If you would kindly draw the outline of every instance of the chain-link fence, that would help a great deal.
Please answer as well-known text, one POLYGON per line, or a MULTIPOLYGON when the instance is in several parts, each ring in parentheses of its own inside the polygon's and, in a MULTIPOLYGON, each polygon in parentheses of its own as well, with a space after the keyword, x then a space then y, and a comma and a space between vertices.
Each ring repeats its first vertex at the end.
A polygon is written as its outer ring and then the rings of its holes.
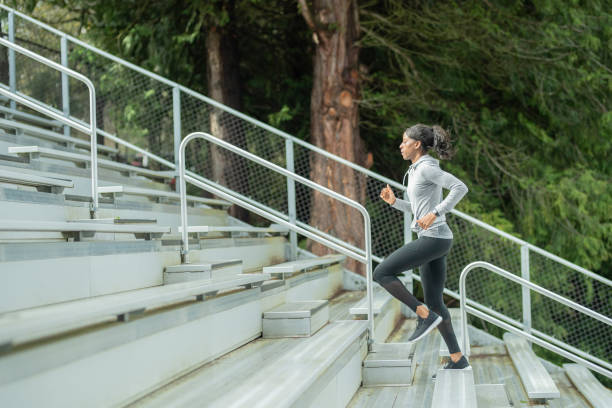
MULTIPOLYGON (((28 18, 3 6, 0 15, 2 35, 55 61, 60 62, 90 78, 96 87, 97 127, 175 164, 180 140, 192 131, 208 132, 282 167, 290 168, 303 177, 313 179, 313 174, 330 176, 323 183, 339 193, 359 200, 368 210, 372 221, 372 242, 375 259, 380 260, 405 243, 409 231, 404 214, 391 208, 379 198, 380 191, 388 183, 400 193, 402 185, 363 169, 349 166, 340 159, 257 121, 240 114, 177 84, 154 75, 72 38, 27 20, 28 18)), ((494 228, 475 223, 455 210, 447 219, 454 234, 454 243, 448 257, 447 289, 457 292, 461 269, 475 260, 487 261, 520 276, 527 270, 531 281, 607 316, 612 314, 612 286, 608 280, 597 278, 578 267, 564 265, 552 256, 521 248, 528 244, 508 238, 494 228)), ((323 200, 309 189, 296 183, 295 196, 291 196, 286 178, 260 166, 200 141, 194 141, 186 153, 187 168, 289 217, 293 212, 297 221, 364 250, 362 219, 348 206, 323 200), (320 212, 335 213, 334 226, 325 222, 320 212)), ((531 293, 530 300, 531 328, 608 362, 612 333, 609 326, 531 293)), ((468 284, 469 298, 522 324, 529 313, 523 310, 523 292, 521 288, 482 270, 473 275, 468 284)), ((67 110, 59 74, 46 72, 17 59, 17 83, 24 91, 59 110, 67 110)), ((70 80, 68 100, 69 115, 82 120, 87 119, 87 90, 70 80)), ((0 77, 7 80, 8 54, 0 49, 0 77)), ((120 144, 120 160, 130 160, 135 153, 120 144)), ((149 166, 156 170, 165 167, 152 160, 149 166)))

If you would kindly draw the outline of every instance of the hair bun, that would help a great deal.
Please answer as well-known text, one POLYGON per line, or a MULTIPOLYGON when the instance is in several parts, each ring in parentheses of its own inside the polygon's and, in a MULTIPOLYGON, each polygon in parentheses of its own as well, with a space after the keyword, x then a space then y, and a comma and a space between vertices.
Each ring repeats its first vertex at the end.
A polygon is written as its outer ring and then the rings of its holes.
POLYGON ((442 127, 438 125, 434 125, 432 128, 434 138, 433 145, 434 149, 442 159, 449 159, 455 154, 451 146, 451 142, 450 138, 448 134, 442 127))
POLYGON ((432 148, 435 150, 440 144, 441 140, 442 141, 441 137, 442 137, 440 133, 437 131, 436 126, 434 126, 432 127, 433 139, 433 144, 432 148))

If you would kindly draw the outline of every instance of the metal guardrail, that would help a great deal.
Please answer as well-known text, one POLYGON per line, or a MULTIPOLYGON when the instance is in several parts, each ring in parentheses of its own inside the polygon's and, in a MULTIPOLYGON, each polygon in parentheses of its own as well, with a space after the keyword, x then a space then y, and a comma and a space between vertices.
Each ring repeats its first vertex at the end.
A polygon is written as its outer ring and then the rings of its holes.
MULTIPOLYGON (((470 354, 469 343, 467 333, 467 312, 511 332, 524 337, 540 346, 585 366, 612 379, 612 364, 583 352, 579 355, 568 351, 552 343, 535 336, 524 330, 518 329, 489 314, 467 305, 466 294, 466 280, 469 272, 477 268, 483 268, 521 285, 523 287, 536 292, 583 314, 598 320, 612 327, 612 318, 605 316, 555 293, 532 283, 505 270, 487 262, 478 261, 471 263, 464 268, 460 276, 460 309, 462 318, 463 342, 463 350, 466 355, 470 354)), ((569 349, 574 349, 565 343, 557 341, 555 342, 569 349)))
MULTIPOLYGON (((0 94, 42 113, 52 117, 57 120, 65 124, 90 135, 91 175, 91 188, 92 200, 90 210, 95 216, 98 206, 98 196, 97 192, 98 180, 96 124, 96 97, 95 88, 92 82, 85 76, 28 50, 5 39, 0 38, 0 44, 6 47, 13 52, 17 52, 54 69, 75 79, 83 83, 87 86, 89 93, 89 100, 90 126, 86 127, 80 123, 57 113, 41 104, 17 94, 14 81, 11 81, 10 90, 7 90, 0 87, 0 94)), ((9 71, 14 73, 14 65, 15 63, 14 58, 9 60, 9 71)))
POLYGON ((189 263, 188 219, 186 193, 186 182, 193 184, 252 211, 266 218, 285 226, 299 234, 306 236, 356 260, 365 264, 367 272, 367 293, 369 332, 368 344, 372 344, 374 337, 374 329, 372 277, 371 225, 368 211, 359 203, 272 163, 209 134, 202 132, 194 132, 185 137, 180 145, 179 168, 181 205, 182 240, 181 257, 183 263, 189 263), (365 248, 365 256, 346 246, 341 245, 336 241, 332 241, 320 235, 298 226, 293 223, 275 215, 260 207, 256 201, 248 198, 239 198, 234 195, 219 189, 201 178, 199 179, 186 175, 185 166, 185 149, 188 143, 197 138, 205 140, 239 155, 300 183, 348 205, 358 210, 363 215, 365 228, 364 232, 366 241, 365 248))
MULTIPOLYGON (((381 187, 387 184, 405 192, 401 184, 328 152, 217 102, 199 93, 112 55, 6 6, 0 4, 0 9, 8 14, 8 40, 14 42, 34 31, 38 38, 50 33, 45 39, 47 49, 57 41, 61 64, 67 66, 80 55, 92 53, 97 64, 104 64, 105 72, 122 81, 119 99, 108 99, 112 105, 122 107, 125 102, 153 90, 156 103, 163 106, 165 110, 145 115, 147 122, 142 125, 148 131, 162 130, 162 121, 171 125, 174 164, 160 156, 166 146, 150 146, 144 149, 101 129, 97 130, 98 134, 105 136, 133 151, 137 151, 178 172, 179 148, 182 135, 188 133, 187 129, 203 129, 213 111, 218 110, 226 115, 227 125, 237 132, 248 133, 257 141, 264 140, 270 136, 275 139, 265 151, 256 151, 260 156, 282 158, 288 171, 306 176, 308 168, 299 162, 300 155, 320 156, 355 170, 355 176, 365 176, 370 201, 366 203, 376 209, 376 213, 372 212, 373 260, 380 262, 387 253, 412 239, 410 228, 410 214, 386 210, 386 205, 374 202, 381 187)), ((612 307, 607 294, 612 291, 612 281, 500 230, 453 208, 452 215, 447 220, 458 238, 448 259, 449 271, 445 293, 457 299, 457 274, 465 264, 476 257, 489 260, 510 270, 519 270, 523 279, 554 287, 551 276, 563 276, 563 281, 580 281, 577 289, 570 295, 585 303, 592 292, 598 293, 593 307, 607 313, 612 307), (481 256, 485 251, 490 253, 489 258, 481 256)), ((506 321, 519 325, 529 332, 538 332, 532 329, 532 312, 538 318, 555 316, 555 309, 533 309, 530 290, 523 286, 521 296, 520 321, 512 318, 519 305, 511 304, 504 317, 506 321)), ((268 204, 269 211, 308 231, 313 231, 313 227, 296 216, 309 210, 298 196, 292 179, 287 181, 287 216, 268 204)), ((70 105, 71 95, 66 75, 62 75, 62 112, 56 111, 72 119, 70 105)), ((589 340, 589 346, 603 351, 608 340, 603 337, 593 338, 589 334, 590 329, 583 329, 582 337, 589 340)), ((16 83, 14 53, 9 49, 9 83, 12 88, 16 83)), ((410 291, 414 280, 420 281, 420 275, 410 272, 406 281, 410 291)), ((290 237, 292 252, 295 255, 297 242, 296 232, 292 230, 290 237)), ((571 332, 574 328, 570 320, 556 322, 567 326, 563 328, 571 332)), ((342 241, 328 234, 326 239, 338 243, 342 241)), ((561 293, 570 294, 564 287, 554 289, 561 293)), ((485 294, 489 289, 483 281, 481 290, 485 294)), ((238 191, 232 191, 236 197, 246 197, 238 191)), ((363 251, 353 245, 352 251, 363 251)), ((186 172, 197 179, 197 174, 186 172)))

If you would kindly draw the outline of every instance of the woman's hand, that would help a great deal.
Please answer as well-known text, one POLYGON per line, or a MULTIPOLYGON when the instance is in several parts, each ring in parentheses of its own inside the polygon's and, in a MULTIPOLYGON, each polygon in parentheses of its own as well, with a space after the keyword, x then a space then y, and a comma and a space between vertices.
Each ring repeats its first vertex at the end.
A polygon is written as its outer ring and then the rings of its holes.
POLYGON ((430 212, 420 219, 416 221, 420 227, 421 226, 424 230, 428 229, 435 220, 436 219, 436 215, 432 212, 430 212))
POLYGON ((380 197, 386 202, 391 205, 395 204, 396 199, 395 195, 387 183, 387 186, 381 190, 381 192, 380 197))

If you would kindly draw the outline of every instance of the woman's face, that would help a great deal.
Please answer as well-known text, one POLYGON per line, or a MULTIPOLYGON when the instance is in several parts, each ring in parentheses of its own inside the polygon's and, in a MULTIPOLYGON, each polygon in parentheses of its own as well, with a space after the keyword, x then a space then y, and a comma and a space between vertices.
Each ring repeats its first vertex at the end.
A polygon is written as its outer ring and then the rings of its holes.
POLYGON ((403 137, 402 142, 399 147, 402 156, 404 160, 411 160, 420 149, 421 142, 413 139, 404 134, 403 137))

